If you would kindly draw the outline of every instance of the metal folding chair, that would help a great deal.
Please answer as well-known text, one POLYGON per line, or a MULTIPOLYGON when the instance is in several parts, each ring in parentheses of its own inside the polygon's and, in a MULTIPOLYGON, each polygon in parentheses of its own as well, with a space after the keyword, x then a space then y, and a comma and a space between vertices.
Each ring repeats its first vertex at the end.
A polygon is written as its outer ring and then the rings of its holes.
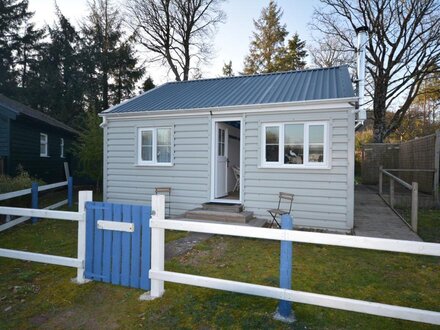
POLYGON ((280 192, 279 195, 278 208, 274 209, 267 210, 270 215, 272 216, 272 222, 270 223, 270 227, 272 227, 275 222, 279 229, 280 228, 281 228, 280 224, 277 220, 277 216, 281 217, 282 215, 291 213, 294 196, 294 194, 282 192, 280 192), (287 205, 290 202, 289 211, 281 209, 282 205, 282 203, 287 205))

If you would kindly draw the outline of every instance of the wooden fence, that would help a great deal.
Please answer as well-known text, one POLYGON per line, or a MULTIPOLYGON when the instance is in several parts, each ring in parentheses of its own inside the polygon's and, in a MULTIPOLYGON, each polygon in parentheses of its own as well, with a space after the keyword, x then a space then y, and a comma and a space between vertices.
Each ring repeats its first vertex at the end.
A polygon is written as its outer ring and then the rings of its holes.
MULTIPOLYGON (((38 193, 40 192, 67 186, 67 199, 61 201, 48 206, 43 209, 46 210, 51 210, 56 209, 67 204, 70 208, 73 204, 73 177, 68 177, 67 181, 66 181, 40 186, 35 182, 32 183, 32 187, 30 188, 17 191, 0 194, 0 201, 7 200, 31 194, 31 203, 33 209, 39 209, 39 199, 38 193)), ((10 228, 14 226, 24 222, 31 218, 28 216, 23 216, 12 220, 8 220, 5 224, 0 225, 0 232, 10 228)), ((32 220, 33 222, 37 221, 37 217, 33 217, 32 220)), ((7 218, 11 216, 10 213, 7 218)))
POLYGON ((152 231, 152 248, 150 277, 151 281, 150 298, 160 298, 164 292, 164 281, 190 285, 278 299, 288 301, 375 315, 440 325, 440 312, 430 311, 384 304, 312 293, 227 280, 167 271, 164 270, 165 236, 165 229, 254 238, 327 245, 406 253, 435 256, 440 256, 440 244, 351 236, 307 232, 292 230, 260 228, 208 223, 194 222, 178 220, 166 220, 164 216, 165 210, 164 196, 152 196, 152 217, 150 224, 152 231))
POLYGON ((440 131, 438 131, 434 134, 398 144, 364 144, 362 152, 362 161, 361 168, 362 182, 365 184, 378 184, 379 172, 379 167, 382 166, 387 169, 394 169, 394 171, 398 171, 397 176, 407 182, 418 182, 419 186, 419 191, 434 195, 436 201, 440 200, 438 195, 440 176, 439 177, 440 165, 440 131))
POLYGON ((0 214, 12 215, 30 218, 31 217, 38 217, 50 219, 55 219, 71 221, 78 221, 78 238, 77 257, 74 258, 37 253, 0 248, 0 257, 4 257, 16 259, 64 266, 77 268, 77 273, 76 282, 80 284, 86 282, 84 275, 85 269, 86 226, 85 225, 86 216, 85 207, 85 203, 92 200, 92 191, 80 191, 78 199, 78 212, 32 209, 8 207, 0 207, 0 214))

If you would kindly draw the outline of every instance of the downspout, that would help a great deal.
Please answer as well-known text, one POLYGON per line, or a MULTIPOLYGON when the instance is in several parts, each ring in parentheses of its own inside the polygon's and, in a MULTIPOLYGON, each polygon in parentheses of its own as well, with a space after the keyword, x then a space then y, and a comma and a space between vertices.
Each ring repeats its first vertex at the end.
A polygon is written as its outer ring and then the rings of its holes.
POLYGON ((366 58, 366 46, 368 29, 366 26, 362 26, 356 29, 357 37, 357 54, 358 52, 357 61, 357 87, 359 100, 358 101, 358 117, 356 121, 356 130, 363 125, 366 118, 366 112, 364 104, 365 102, 365 80, 366 58))

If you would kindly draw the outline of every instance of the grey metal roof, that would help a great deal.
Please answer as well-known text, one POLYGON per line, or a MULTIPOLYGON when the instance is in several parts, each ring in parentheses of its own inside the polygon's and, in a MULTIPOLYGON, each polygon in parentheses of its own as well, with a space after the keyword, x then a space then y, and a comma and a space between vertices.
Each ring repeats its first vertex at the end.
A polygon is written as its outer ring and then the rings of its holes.
POLYGON ((265 74, 194 80, 179 82, 170 82, 108 109, 103 114, 166 110, 183 110, 232 106, 289 102, 340 98, 355 97, 347 65, 338 67, 314 69, 299 71, 293 71, 265 74))
POLYGON ((0 93, 0 111, 2 107, 3 108, 13 112, 17 114, 22 114, 46 123, 52 126, 57 127, 72 133, 78 134, 78 131, 77 131, 65 124, 41 112, 23 104, 13 100, 7 97, 0 93))

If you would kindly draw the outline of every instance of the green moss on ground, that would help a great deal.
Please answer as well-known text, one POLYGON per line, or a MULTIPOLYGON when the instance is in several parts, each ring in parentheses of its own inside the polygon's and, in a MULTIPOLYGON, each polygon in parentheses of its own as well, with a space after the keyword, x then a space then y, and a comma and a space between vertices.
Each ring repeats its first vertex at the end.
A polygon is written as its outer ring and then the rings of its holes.
MULTIPOLYGON (((95 328, 122 329, 142 328, 149 329, 289 329, 293 327, 273 320, 272 315, 278 305, 276 300, 168 283, 164 297, 150 302, 141 302, 137 299, 143 291, 94 282, 79 286, 69 282, 76 274, 75 269, 0 258, 0 329, 50 328, 83 329, 95 328)), ((410 307, 440 311, 440 277, 440 258, 302 244, 294 244, 293 289, 410 307)), ((166 263, 167 270, 274 286, 278 285, 279 242, 216 236, 201 243, 193 250, 166 263)), ((71 256, 76 255, 76 224, 63 221, 44 220, 34 225, 22 225, 0 234, 0 247, 71 256)), ((294 309, 298 320, 294 329, 434 329, 434 326, 300 304, 295 304, 294 309)))

